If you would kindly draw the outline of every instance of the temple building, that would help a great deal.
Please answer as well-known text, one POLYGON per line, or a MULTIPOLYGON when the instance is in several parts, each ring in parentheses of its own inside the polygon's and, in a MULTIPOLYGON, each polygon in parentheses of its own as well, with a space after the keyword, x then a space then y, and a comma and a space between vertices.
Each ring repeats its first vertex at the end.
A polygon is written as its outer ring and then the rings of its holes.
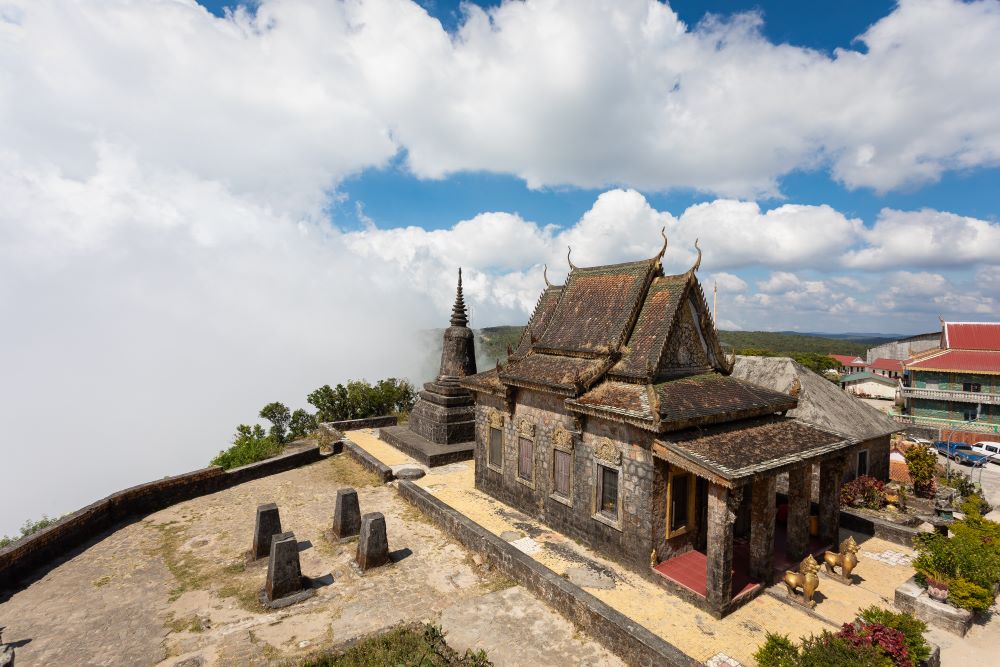
POLYGON ((470 391, 461 387, 459 383, 461 379, 476 373, 474 335, 469 327, 462 287, 462 274, 459 268, 457 291, 449 328, 444 331, 439 373, 434 381, 426 383, 411 411, 407 425, 380 429, 380 438, 406 452, 424 465, 437 466, 472 458, 474 449, 475 427, 474 397, 470 391))
POLYGON ((838 541, 839 495, 846 459, 859 440, 784 415, 798 406, 796 397, 733 377, 733 360, 725 356, 696 274, 702 254, 687 273, 665 276, 661 263, 667 244, 654 258, 621 264, 583 268, 572 266, 564 286, 547 284, 517 347, 504 365, 464 378, 458 383, 475 395, 475 487, 661 584, 719 617, 762 591, 777 570, 838 541), (819 469, 818 538, 810 539, 810 483, 814 466, 819 469), (777 476, 787 474, 787 495, 777 494, 777 476))

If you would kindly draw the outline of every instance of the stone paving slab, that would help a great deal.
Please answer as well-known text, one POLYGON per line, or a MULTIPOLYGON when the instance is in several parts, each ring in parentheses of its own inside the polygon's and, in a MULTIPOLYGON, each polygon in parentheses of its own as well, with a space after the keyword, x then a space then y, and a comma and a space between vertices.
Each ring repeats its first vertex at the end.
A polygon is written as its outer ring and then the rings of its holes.
MULTIPOLYGON (((175 505, 114 532, 0 604, 0 625, 7 625, 4 641, 31 640, 17 649, 17 665, 162 665, 194 667, 285 664, 287 660, 407 621, 439 622, 446 611, 453 628, 463 624, 462 608, 514 584, 476 564, 471 554, 426 520, 422 515, 343 453, 320 462, 175 505), (263 610, 256 598, 267 574, 264 564, 245 565, 244 556, 251 543, 256 506, 271 501, 278 503, 283 529, 292 530, 299 542, 302 574, 325 582, 311 599, 280 610, 263 610), (357 487, 362 512, 379 511, 385 514, 390 552, 396 552, 396 562, 359 575, 352 566, 357 543, 339 544, 327 540, 338 488, 357 487)), ((527 613, 533 621, 510 631, 502 625, 493 625, 492 650, 514 654, 522 644, 544 645, 551 640, 544 628, 564 621, 537 600, 527 613)), ((580 665, 598 655, 599 664, 616 664, 613 656, 583 637, 564 637, 562 650, 580 665)))

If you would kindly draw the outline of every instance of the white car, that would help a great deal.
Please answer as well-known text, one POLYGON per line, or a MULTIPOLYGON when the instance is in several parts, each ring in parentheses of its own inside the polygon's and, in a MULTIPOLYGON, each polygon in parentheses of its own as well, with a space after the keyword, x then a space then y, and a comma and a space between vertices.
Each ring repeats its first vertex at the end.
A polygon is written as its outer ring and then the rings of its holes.
POLYGON ((982 441, 976 443, 972 446, 972 450, 976 453, 983 454, 987 456, 992 463, 1000 463, 1000 442, 982 441))
POLYGON ((927 439, 916 437, 908 438, 909 441, 927 448, 933 449, 934 445, 933 442, 927 439))

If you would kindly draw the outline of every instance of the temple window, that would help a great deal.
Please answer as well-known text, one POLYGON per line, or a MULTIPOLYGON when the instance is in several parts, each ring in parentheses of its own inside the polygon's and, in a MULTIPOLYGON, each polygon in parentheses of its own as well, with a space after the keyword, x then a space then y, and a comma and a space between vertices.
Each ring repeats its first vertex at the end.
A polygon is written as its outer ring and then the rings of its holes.
POLYGON ((571 478, 572 456, 569 452, 556 449, 553 452, 553 492, 565 498, 569 498, 571 494, 571 478))
POLYGON ((601 465, 598 465, 598 491, 597 495, 598 503, 598 512, 605 517, 617 521, 618 519, 618 470, 601 465))
POLYGON ((667 537, 671 538, 685 533, 693 526, 695 489, 694 479, 691 473, 681 470, 671 470, 668 477, 667 492, 667 537))
POLYGON ((531 439, 521 436, 518 440, 518 478, 529 482, 533 480, 533 447, 534 443, 531 439))
POLYGON ((489 427, 488 465, 501 470, 503 462, 503 433, 502 429, 494 427, 489 427))

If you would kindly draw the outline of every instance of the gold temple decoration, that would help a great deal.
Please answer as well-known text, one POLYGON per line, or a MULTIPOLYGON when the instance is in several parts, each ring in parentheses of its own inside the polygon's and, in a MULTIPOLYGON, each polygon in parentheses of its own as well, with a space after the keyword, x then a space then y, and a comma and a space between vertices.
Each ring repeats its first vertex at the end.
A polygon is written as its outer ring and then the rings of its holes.
POLYGON ((561 426, 558 426, 553 433, 552 440, 554 447, 563 451, 572 452, 574 444, 573 434, 561 426))
POLYGON ((595 449, 595 457, 616 466, 621 466, 622 454, 618 447, 609 438, 605 437, 599 440, 595 449))
POLYGON ((522 437, 530 439, 533 439, 535 435, 535 424, 524 418, 517 419, 517 426, 518 434, 522 437))
POLYGON ((826 551, 824 555, 824 563, 827 575, 847 585, 851 585, 854 581, 851 574, 858 562, 858 555, 859 547, 852 536, 848 536, 840 545, 839 553, 826 551), (835 570, 837 566, 842 571, 838 574, 835 570))
POLYGON ((487 415, 488 424, 491 428, 504 429, 504 415, 495 409, 491 409, 487 415))
POLYGON ((796 602, 813 609, 816 603, 813 599, 813 595, 819 587, 819 580, 818 573, 820 566, 811 554, 801 561, 797 572, 786 571, 783 580, 787 588, 789 597, 796 602), (802 589, 801 596, 797 591, 798 587, 802 589))

